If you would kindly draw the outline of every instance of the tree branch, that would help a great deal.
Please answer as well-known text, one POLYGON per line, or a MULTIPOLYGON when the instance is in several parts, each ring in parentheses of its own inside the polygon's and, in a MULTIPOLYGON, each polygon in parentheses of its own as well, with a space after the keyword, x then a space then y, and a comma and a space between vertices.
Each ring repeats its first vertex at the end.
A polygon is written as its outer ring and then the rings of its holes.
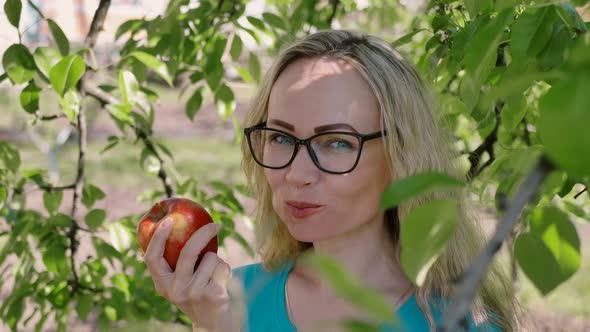
MULTIPOLYGON (((72 268, 73 277, 72 292, 76 292, 79 288, 79 279, 75 263, 75 255, 78 247, 77 232, 80 228, 75 218, 78 205, 78 200, 82 197, 84 173, 85 161, 85 155, 87 148, 87 130, 86 111, 84 107, 81 107, 77 117, 77 128, 79 132, 78 138, 79 152, 76 178, 71 210, 72 224, 68 232, 70 255, 70 260, 72 268)), ((101 0, 96 11, 88 34, 83 45, 90 50, 94 48, 99 33, 103 28, 106 17, 111 1, 109 0, 101 0)), ((87 79, 87 73, 85 73, 78 84, 78 88, 83 99, 85 95, 85 83, 87 79)))
POLYGON ((332 8, 332 12, 327 21, 329 27, 333 26, 332 25, 333 19, 335 18, 338 8, 340 4, 340 0, 330 0, 330 3, 332 8))
MULTIPOLYGON (((158 173, 158 176, 161 180, 165 190, 167 197, 171 197, 174 193, 171 180, 163 167, 164 161, 156 149, 148 134, 141 128, 137 126, 133 126, 138 138, 141 139, 144 144, 158 160, 160 164, 160 169, 158 173)), ((105 92, 98 87, 90 83, 86 84, 86 90, 87 94, 93 97, 100 102, 103 106, 107 104, 119 104, 120 102, 116 98, 105 92)))
POLYGON ((554 168, 550 161, 543 156, 526 178, 518 190, 513 200, 509 201, 506 212, 497 227, 495 233, 484 249, 463 275, 459 288, 452 300, 449 308, 444 314, 443 327, 442 331, 456 331, 460 324, 469 313, 469 308, 474 298, 478 288, 479 283, 496 253, 500 250, 504 241, 509 235, 517 223, 525 205, 533 199, 545 179, 553 168, 554 168))
POLYGON ((480 146, 477 147, 474 151, 469 153, 469 159, 471 166, 466 177, 469 182, 478 175, 495 160, 494 144, 496 143, 497 139, 497 134, 500 123, 500 116, 501 110, 504 105, 504 101, 498 101, 494 109, 496 119, 496 123, 494 128, 492 132, 487 136, 480 146), (484 152, 488 152, 489 158, 482 166, 479 166, 480 161, 482 156, 484 152))
POLYGON ((574 196, 574 199, 576 199, 582 194, 587 191, 587 187, 586 187, 574 196))

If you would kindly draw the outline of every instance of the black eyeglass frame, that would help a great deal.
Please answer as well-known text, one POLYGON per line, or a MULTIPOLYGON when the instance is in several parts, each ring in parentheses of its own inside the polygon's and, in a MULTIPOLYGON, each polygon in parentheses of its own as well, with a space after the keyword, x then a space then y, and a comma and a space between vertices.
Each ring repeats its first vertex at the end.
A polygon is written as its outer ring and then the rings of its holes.
POLYGON ((289 133, 278 129, 266 127, 266 122, 262 122, 250 127, 244 128, 244 134, 246 137, 250 151, 256 163, 263 167, 271 169, 280 169, 288 167, 292 163, 296 156, 301 145, 306 146, 309 155, 315 165, 322 171, 332 174, 344 174, 352 172, 356 167, 360 159, 365 142, 388 135, 386 131, 380 131, 368 134, 363 134, 344 131, 332 131, 319 133, 304 139, 300 139, 289 133), (321 166, 311 146, 311 142, 314 138, 330 134, 343 134, 356 137, 359 141, 359 150, 355 162, 351 168, 345 171, 339 172, 335 172, 327 170, 321 166), (284 166, 273 167, 265 165, 257 159, 251 140, 251 133, 259 129, 263 129, 277 132, 292 138, 295 143, 293 153, 289 161, 284 166))

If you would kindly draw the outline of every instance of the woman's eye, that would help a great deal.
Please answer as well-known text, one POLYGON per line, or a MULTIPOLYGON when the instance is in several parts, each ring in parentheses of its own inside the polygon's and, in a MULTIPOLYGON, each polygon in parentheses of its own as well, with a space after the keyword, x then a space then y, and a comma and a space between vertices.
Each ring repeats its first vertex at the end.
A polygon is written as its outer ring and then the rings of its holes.
POLYGON ((352 149, 355 147, 350 142, 342 140, 334 140, 327 142, 328 144, 326 145, 333 149, 342 150, 352 149))
POLYGON ((269 137, 269 142, 273 144, 293 144, 293 139, 285 135, 274 133, 276 134, 271 134, 269 137))

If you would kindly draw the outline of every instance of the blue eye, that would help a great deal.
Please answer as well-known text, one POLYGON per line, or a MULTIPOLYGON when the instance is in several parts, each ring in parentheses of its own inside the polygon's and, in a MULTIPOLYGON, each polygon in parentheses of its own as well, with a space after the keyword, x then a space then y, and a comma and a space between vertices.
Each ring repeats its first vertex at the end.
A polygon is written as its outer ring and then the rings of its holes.
POLYGON ((340 140, 336 140, 329 142, 330 149, 331 148, 341 150, 352 149, 353 147, 354 146, 350 143, 346 141, 340 140))
POLYGON ((272 144, 286 145, 290 145, 294 144, 293 138, 292 138, 288 136, 276 133, 272 133, 274 134, 269 135, 268 141, 272 144))

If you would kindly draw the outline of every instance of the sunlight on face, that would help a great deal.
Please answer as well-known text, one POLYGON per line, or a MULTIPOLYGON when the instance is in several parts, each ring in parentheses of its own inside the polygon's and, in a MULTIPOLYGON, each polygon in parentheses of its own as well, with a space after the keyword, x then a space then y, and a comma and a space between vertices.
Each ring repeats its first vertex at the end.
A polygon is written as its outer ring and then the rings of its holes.
MULTIPOLYGON (((352 232, 360 226, 370 222, 380 221, 378 211, 381 194, 391 179, 388 168, 382 139, 376 139, 364 143, 359 163, 353 171, 343 174, 331 174, 322 171, 315 166, 306 148, 302 145, 291 165, 282 169, 265 169, 265 175, 272 189, 273 207, 294 237, 299 241, 310 242, 330 239, 352 232), (314 209, 298 209, 290 205, 289 201, 305 202, 321 206, 314 209)), ((321 131, 344 131, 365 134, 381 131, 379 104, 366 81, 356 69, 345 61, 323 57, 325 58, 300 59, 289 65, 281 74, 273 86, 269 101, 267 127, 283 130, 301 139, 309 137, 321 131), (340 124, 330 129, 332 124, 340 124)))

